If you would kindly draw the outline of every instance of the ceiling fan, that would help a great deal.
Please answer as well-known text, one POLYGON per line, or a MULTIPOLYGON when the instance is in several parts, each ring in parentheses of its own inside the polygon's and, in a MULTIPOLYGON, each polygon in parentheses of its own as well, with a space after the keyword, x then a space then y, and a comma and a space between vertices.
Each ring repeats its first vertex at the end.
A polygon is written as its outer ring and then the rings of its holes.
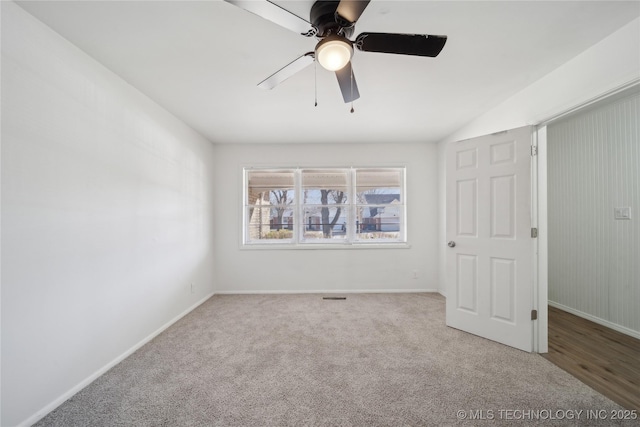
POLYGON ((307 37, 315 37, 319 40, 314 50, 306 53, 293 61, 257 85, 266 89, 271 89, 317 60, 325 69, 335 72, 345 103, 352 102, 360 97, 351 64, 354 48, 363 51, 432 57, 436 57, 442 50, 447 40, 447 36, 408 34, 380 33, 361 32, 353 41, 348 38, 353 35, 356 23, 371 0, 319 0, 313 4, 308 21, 296 15, 268 0, 225 0, 225 1, 307 37))

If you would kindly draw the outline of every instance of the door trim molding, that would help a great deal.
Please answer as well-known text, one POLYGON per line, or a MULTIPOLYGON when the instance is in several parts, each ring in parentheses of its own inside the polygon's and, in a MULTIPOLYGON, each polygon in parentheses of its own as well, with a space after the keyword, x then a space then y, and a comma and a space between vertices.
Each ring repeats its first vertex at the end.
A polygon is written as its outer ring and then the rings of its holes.
POLYGON ((548 353, 548 243, 547 208, 547 143, 546 126, 534 128, 534 143, 537 148, 537 154, 533 156, 531 169, 532 173, 532 227, 538 227, 538 237, 534 240, 533 271, 534 309, 538 310, 538 319, 534 321, 533 344, 533 351, 537 353, 548 353))
POLYGON ((628 90, 632 90, 637 87, 640 90, 640 78, 635 78, 635 79, 583 102, 554 115, 546 118, 538 123, 535 127, 545 127, 550 124, 565 117, 581 111, 581 110, 599 102, 618 95, 621 95, 628 90))
POLYGON ((532 223, 537 220, 538 235, 535 252, 537 267, 534 263, 534 289, 537 289, 538 295, 534 300, 538 305, 538 319, 534 327, 534 351, 540 353, 548 353, 548 305, 553 305, 548 299, 548 196, 547 187, 548 183, 547 176, 547 126, 561 119, 581 111, 599 102, 619 96, 625 96, 629 91, 640 90, 640 77, 595 97, 555 115, 543 120, 535 126, 535 136, 538 149, 532 164, 532 174, 535 168, 537 176, 532 178, 532 184, 538 188, 532 188, 532 205, 536 207, 532 212, 532 223))

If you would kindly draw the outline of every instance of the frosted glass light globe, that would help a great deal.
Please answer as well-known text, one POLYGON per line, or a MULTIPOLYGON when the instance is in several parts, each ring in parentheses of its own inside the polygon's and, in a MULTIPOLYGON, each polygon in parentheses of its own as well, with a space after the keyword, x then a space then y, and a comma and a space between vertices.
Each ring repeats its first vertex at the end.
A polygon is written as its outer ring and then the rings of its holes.
POLYGON ((353 48, 350 42, 345 38, 338 36, 329 36, 317 44, 315 52, 316 52, 316 58, 321 65, 326 69, 330 71, 336 71, 342 69, 350 60, 353 54, 353 48))

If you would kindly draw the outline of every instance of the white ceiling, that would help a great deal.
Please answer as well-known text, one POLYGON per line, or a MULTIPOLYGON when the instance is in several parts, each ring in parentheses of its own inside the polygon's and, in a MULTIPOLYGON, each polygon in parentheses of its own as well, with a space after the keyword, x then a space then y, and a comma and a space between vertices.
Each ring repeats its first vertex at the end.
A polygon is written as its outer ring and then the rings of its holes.
MULTIPOLYGON (((394 1, 372 0, 356 25, 355 36, 361 32, 423 33, 449 36, 447 43, 437 59, 356 51, 352 64, 362 97, 354 103, 355 113, 349 114, 350 106, 343 102, 334 74, 317 67, 318 106, 314 108, 314 65, 308 67, 271 91, 259 89, 256 84, 299 56, 313 49, 315 42, 220 0, 206 1, 83 1, 38 1, 18 2, 22 7, 215 143, 400 142, 437 142, 497 104, 563 64, 640 15, 640 1, 394 1)), ((276 1, 281 6, 307 19, 312 1, 276 1)))

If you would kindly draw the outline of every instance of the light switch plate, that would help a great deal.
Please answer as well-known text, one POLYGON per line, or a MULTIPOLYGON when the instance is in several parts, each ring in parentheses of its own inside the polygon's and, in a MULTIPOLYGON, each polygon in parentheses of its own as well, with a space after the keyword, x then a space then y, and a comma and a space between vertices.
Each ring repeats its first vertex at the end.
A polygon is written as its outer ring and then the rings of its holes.
POLYGON ((631 208, 629 207, 618 207, 614 208, 614 218, 617 220, 630 220, 631 218, 631 208))

